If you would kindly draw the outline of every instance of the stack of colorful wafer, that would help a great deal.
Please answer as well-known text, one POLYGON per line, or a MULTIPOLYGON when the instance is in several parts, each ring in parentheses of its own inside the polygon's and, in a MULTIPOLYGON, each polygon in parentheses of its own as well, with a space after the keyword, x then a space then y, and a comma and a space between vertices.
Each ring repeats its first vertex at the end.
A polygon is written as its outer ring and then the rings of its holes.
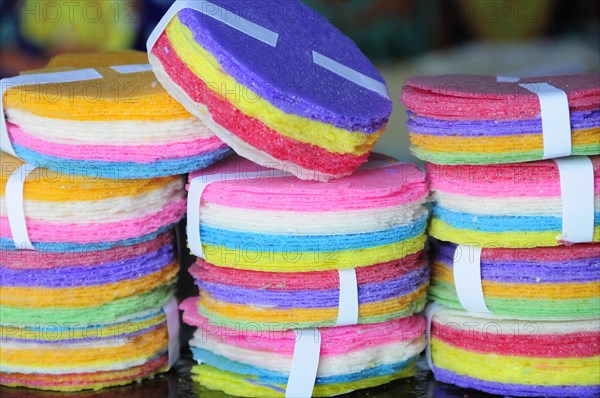
POLYGON ((515 79, 454 75, 410 78, 401 98, 409 110, 409 126, 413 152, 425 161, 434 203, 429 231, 431 237, 432 281, 428 296, 437 304, 428 310, 433 319, 430 364, 438 380, 492 393, 519 396, 596 396, 600 391, 598 368, 590 369, 600 356, 600 347, 597 343, 578 349, 599 334, 600 244, 600 156, 600 114, 600 87, 598 75, 559 76, 547 78, 515 79))
POLYGON ((566 92, 569 107, 573 155, 594 155, 600 152, 600 75, 595 74, 529 78, 525 79, 504 79, 491 76, 454 75, 414 77, 408 79, 403 91, 402 100, 408 111, 409 118, 407 123, 410 134, 412 152, 421 159, 438 164, 494 164, 533 161, 543 159, 544 151, 540 105, 536 94, 521 86, 530 83, 547 83, 566 92))
MULTIPOLYGON (((329 360, 327 350, 321 349, 321 361, 326 364, 317 375, 314 394, 326 396, 385 383, 408 374, 420 350, 420 328, 410 328, 411 338, 396 331, 421 320, 413 314, 423 309, 429 276, 423 251, 428 210, 424 206, 428 196, 424 175, 414 164, 395 162, 388 158, 376 156, 351 176, 328 183, 302 180, 254 164, 242 158, 232 157, 216 166, 191 174, 188 201, 188 223, 188 238, 191 251, 204 256, 190 269, 200 289, 200 297, 184 304, 188 319, 196 326, 208 323, 238 330, 281 331, 285 337, 294 330, 324 327, 323 344, 334 344, 327 336, 347 332, 353 336, 363 336, 357 344, 367 346, 372 332, 373 342, 387 334, 392 344, 411 340, 409 349, 383 355, 379 345, 364 352, 343 348, 329 360), (356 317, 350 322, 339 321, 344 311, 342 273, 350 271, 357 283, 349 288, 356 293, 356 317), (336 370, 349 357, 353 357, 350 371, 343 366, 336 370), (199 184, 203 187, 200 196, 195 196, 199 184)), ((272 393, 284 389, 290 373, 291 350, 267 354, 269 343, 276 349, 278 342, 263 341, 264 345, 248 343, 247 361, 241 366, 233 357, 221 354, 239 349, 227 342, 221 345, 205 344, 198 338, 191 342, 197 358, 202 364, 197 370, 197 380, 206 386, 242 396, 272 393), (274 368, 251 368, 265 358, 282 364, 274 368), (249 373, 257 377, 251 382, 245 382, 249 373)), ((340 347, 349 347, 351 340, 343 340, 340 347)))
MULTIPOLYGON (((283 331, 274 333, 266 329, 255 328, 242 330, 229 328, 220 324, 213 324, 197 313, 195 299, 191 298, 182 303, 184 322, 198 327, 190 343, 194 358, 203 364, 192 369, 193 379, 214 390, 220 390, 234 396, 257 397, 284 397, 297 341, 316 338, 313 330, 283 331)), ((397 379, 414 375, 416 359, 425 346, 425 323, 423 317, 412 316, 374 324, 323 328, 319 330, 321 343, 316 379, 312 397, 327 397, 384 384, 397 379)))
MULTIPOLYGON (((466 165, 445 166, 428 163, 426 167, 434 200, 433 215, 429 231, 432 236, 441 240, 484 247, 508 247, 516 248, 546 246, 555 246, 571 242, 569 236, 562 236, 562 213, 560 172, 555 161, 547 160, 537 162, 499 165, 472 166, 466 165)), ((593 242, 600 242, 600 157, 594 155, 591 159, 594 171, 594 227, 593 242)))
POLYGON ((178 353, 176 349, 178 322, 177 306, 173 296, 179 264, 174 251, 173 225, 181 219, 186 208, 182 177, 165 177, 148 180, 110 180, 65 174, 37 168, 27 175, 21 161, 2 153, 0 195, 2 209, 0 267, 0 330, 2 341, 0 352, 0 384, 63 391, 71 391, 126 384, 168 370, 178 353), (19 219, 20 208, 24 217, 19 219))
POLYGON ((457 310, 441 309, 434 314, 431 326, 431 356, 433 360, 433 370, 437 380, 467 388, 473 388, 504 396, 567 397, 597 397, 600 393, 600 342, 600 322, 596 315, 595 319, 562 321, 530 321, 516 318, 477 314, 457 310))
MULTIPOLYGON (((487 307, 494 314, 509 317, 519 317, 532 320, 539 319, 561 319, 597 317, 600 312, 600 301, 597 296, 600 289, 600 244, 595 243, 566 246, 526 248, 522 249, 500 249, 486 248, 482 250, 480 266, 483 293, 487 307)), ((453 261, 457 246, 452 243, 435 240, 431 241, 431 257, 432 279, 429 291, 430 299, 451 308, 462 309, 456 290, 453 272, 453 261)), ((469 256, 468 249, 459 255, 469 256)))
POLYGON ((383 132, 392 108, 384 80, 355 44, 312 9, 296 0, 266 5, 262 1, 214 0, 197 2, 175 2, 148 40, 149 59, 159 80, 171 95, 176 98, 192 113, 196 115, 220 138, 239 154, 259 164, 280 169, 291 164, 296 167, 287 170, 300 178, 324 181, 350 174, 366 161, 376 142, 383 132))
POLYGON ((229 152, 227 146, 215 136, 195 117, 189 113, 160 86, 151 70, 145 53, 129 51, 94 54, 68 54, 57 56, 43 69, 26 72, 20 76, 2 81, 3 103, 7 125, 7 135, 2 137, 2 149, 30 163, 58 171, 117 179, 149 178, 182 174, 209 166, 229 152))
MULTIPOLYGON (((24 205, 28 235, 34 249, 46 252, 81 252, 107 249, 147 241, 168 230, 181 219, 185 211, 185 193, 183 189, 183 181, 180 176, 164 177, 153 179, 112 180, 74 175, 37 168, 26 177, 24 184, 24 205)), ((13 239, 7 206, 6 188, 8 179, 16 172, 18 180, 24 176, 21 161, 2 153, 0 191, 2 210, 0 229, 0 244, 3 251, 24 249, 17 244, 17 248, 13 239)))

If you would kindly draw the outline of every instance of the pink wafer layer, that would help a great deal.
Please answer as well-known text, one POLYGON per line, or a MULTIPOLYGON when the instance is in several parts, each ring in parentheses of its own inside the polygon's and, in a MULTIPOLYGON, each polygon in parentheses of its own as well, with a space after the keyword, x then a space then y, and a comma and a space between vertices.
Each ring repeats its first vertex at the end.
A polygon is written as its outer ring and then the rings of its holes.
POLYGON ((478 352, 514 356, 537 357, 557 358, 564 357, 588 357, 596 355, 600 352, 600 334, 596 332, 583 332, 557 335, 547 334, 535 334, 531 335, 514 333, 505 334, 499 333, 490 334, 472 330, 459 330, 451 324, 447 326, 432 322, 432 333, 434 337, 452 345, 467 350, 473 350, 478 352))
MULTIPOLYGON (((206 263, 201 258, 188 270, 193 277, 208 283, 214 283, 253 289, 267 289, 272 291, 285 290, 310 290, 314 291, 339 288, 339 273, 335 271, 305 272, 291 273, 260 272, 221 267, 206 263)), ((359 267, 355 269, 358 284, 380 283, 387 280, 394 279, 423 267, 426 259, 423 251, 406 256, 399 260, 374 265, 366 267, 359 267)))
MULTIPOLYGON (((468 196, 482 196, 486 197, 503 196, 537 197, 546 196, 561 196, 559 172, 555 162, 550 160, 536 162, 496 165, 484 165, 472 166, 464 165, 452 166, 427 163, 426 168, 431 184, 431 189, 468 196)), ((600 194, 600 156, 591 157, 594 169, 594 191, 600 194)))
POLYGON ((449 120, 492 120, 537 119, 540 113, 540 106, 538 96, 518 84, 545 82, 566 92, 571 110, 579 110, 596 109, 600 100, 600 86, 598 82, 599 74, 583 74, 579 75, 551 76, 521 79, 517 82, 496 82, 496 76, 460 75, 418 76, 407 79, 401 100, 410 111, 425 116, 449 120))
POLYGON ((45 269, 76 266, 81 267, 121 261, 144 254, 153 252, 164 246, 173 242, 174 234, 170 231, 160 235, 155 239, 133 245, 125 246, 118 246, 108 250, 84 252, 52 252, 21 250, 14 251, 4 250, 0 253, 0 266, 12 269, 45 269))
POLYGON ((268 210, 309 211, 332 211, 391 207, 421 200, 429 194, 424 179, 424 174, 414 164, 404 163, 368 170, 359 170, 350 176, 344 177, 328 183, 298 179, 293 177, 250 179, 243 179, 248 173, 269 170, 242 158, 234 157, 209 168, 191 174, 190 178, 201 176, 240 173, 241 177, 232 181, 218 181, 207 186, 202 197, 204 201, 231 207, 268 210))
POLYGON ((38 152, 53 156, 81 160, 99 160, 121 162, 129 162, 148 163, 162 159, 182 158, 204 154, 226 146, 216 135, 209 138, 198 138, 192 141, 170 142, 163 144, 158 144, 150 142, 143 145, 136 144, 131 146, 121 145, 71 145, 55 143, 41 140, 28 134, 14 124, 8 123, 8 128, 13 141, 17 144, 38 152))
MULTIPOLYGON (((30 239, 35 242, 60 242, 89 243, 124 240, 139 237, 156 231, 165 226, 178 222, 182 215, 182 211, 185 207, 185 198, 165 205, 161 212, 144 216, 139 218, 126 220, 118 222, 95 224, 65 224, 51 223, 32 220, 26 220, 30 239)), ((10 238, 12 235, 7 217, 0 217, 0 236, 10 238)))
MULTIPOLYGON (((402 336, 404 340, 414 339, 422 335, 425 329, 425 320, 419 316, 411 316, 381 323, 324 328, 320 329, 322 341, 321 357, 334 356, 390 343, 388 336, 402 336)), ((293 330, 276 332, 248 330, 237 331, 218 325, 209 324, 208 320, 199 314, 197 310, 197 297, 187 298, 179 307, 184 311, 183 319, 187 324, 199 327, 205 334, 227 339, 228 344, 255 350, 266 350, 285 355, 292 355, 297 336, 293 330)))

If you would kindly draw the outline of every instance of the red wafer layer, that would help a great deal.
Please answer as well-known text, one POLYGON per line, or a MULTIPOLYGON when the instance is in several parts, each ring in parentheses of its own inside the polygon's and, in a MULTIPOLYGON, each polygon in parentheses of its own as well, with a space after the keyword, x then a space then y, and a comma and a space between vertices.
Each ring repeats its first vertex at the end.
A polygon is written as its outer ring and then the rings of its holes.
MULTIPOLYGON (((469 166, 471 165, 437 165, 429 162, 425 165, 432 189, 458 194, 477 196, 496 196, 502 193, 506 194, 506 188, 510 186, 510 196, 560 196, 559 173, 556 163, 551 160, 513 164, 469 166)), ((600 192, 600 156, 591 156, 591 160, 594 168, 594 192, 600 192)))
POLYGON ((121 261, 137 256, 155 251, 164 246, 173 242, 173 232, 169 231, 160 235, 155 239, 130 246, 119 246, 108 250, 84 252, 49 252, 24 250, 12 251, 3 250, 0 254, 0 266, 12 269, 46 269, 63 267, 82 266, 92 266, 105 263, 121 261))
POLYGON ((123 370, 87 373, 55 374, 40 374, 0 373, 0 385, 20 386, 43 389, 51 389, 58 390, 62 389, 69 390, 97 389, 110 386, 122 385, 149 377, 166 369, 168 360, 167 355, 163 355, 141 365, 123 370))
MULTIPOLYGON (((215 266, 205 262, 201 258, 188 270, 195 278, 206 282, 255 289, 267 289, 272 291, 287 290, 324 290, 337 289, 339 285, 339 275, 337 271, 332 271, 297 273, 283 273, 248 271, 215 266)), ((374 283, 379 283, 400 277, 422 267, 426 261, 425 254, 421 251, 405 257, 398 261, 393 261, 365 267, 356 268, 357 283, 360 285, 374 283)))
POLYGON ((432 335, 437 339, 462 349, 484 353, 493 353, 497 355, 554 358, 590 357, 596 355, 600 352, 600 332, 589 332, 549 335, 516 333, 500 334, 495 333, 496 329, 491 322, 490 333, 486 333, 465 329, 458 329, 452 326, 457 324, 442 325, 433 321, 432 326, 432 335))
POLYGON ((498 83, 495 76, 458 75, 420 76, 408 78, 403 90, 402 101, 410 111, 425 116, 449 120, 490 120, 535 119, 539 118, 540 106, 537 95, 518 85, 522 83, 546 82, 566 92, 571 111, 597 109, 600 102, 600 75, 596 74, 553 76, 522 79, 517 82, 506 82, 498 83))
POLYGON ((245 115, 235 108, 231 102, 209 89, 206 84, 195 75, 177 56, 165 32, 163 32, 152 52, 159 60, 172 80, 179 86, 196 102, 206 105, 216 123, 217 123, 255 148, 264 152, 280 160, 292 162, 304 168, 321 172, 332 175, 348 174, 355 170, 368 159, 369 152, 359 156, 329 152, 325 149, 315 145, 303 143, 284 136, 269 128, 257 119, 245 115))
POLYGON ((482 251, 481 260, 498 261, 538 261, 557 262, 568 261, 592 258, 600 256, 600 243, 585 243, 569 246, 541 247, 525 249, 486 248, 482 251))

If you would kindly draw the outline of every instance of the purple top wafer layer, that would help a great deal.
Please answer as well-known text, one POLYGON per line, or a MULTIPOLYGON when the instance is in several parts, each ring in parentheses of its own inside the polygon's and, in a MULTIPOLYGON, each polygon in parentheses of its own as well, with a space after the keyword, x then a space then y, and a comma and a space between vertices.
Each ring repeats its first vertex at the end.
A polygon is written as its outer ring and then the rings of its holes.
MULTIPOLYGON (((258 305, 275 306, 279 308, 320 308, 337 307, 339 303, 339 289, 316 291, 312 290, 294 291, 274 291, 250 289, 196 281, 199 288, 211 294, 212 298, 226 302, 247 305, 258 305)), ((400 278, 379 283, 365 284, 358 287, 359 304, 364 304, 381 301, 409 294, 428 281, 429 273, 425 268, 410 273, 400 278)))
MULTIPOLYGON (((564 261, 547 261, 542 258, 520 259, 515 261, 481 260, 481 278, 489 281, 511 283, 560 283, 600 281, 600 257, 590 257, 592 258, 564 261)), ((454 253, 456 246, 448 243, 444 243, 439 242, 432 245, 432 260, 440 261, 452 269, 454 253)))
POLYGON ((457 385, 464 388, 472 388, 491 393, 505 396, 546 397, 555 397, 559 398, 576 397, 598 397, 600 394, 600 386, 594 385, 549 386, 537 385, 512 384, 487 381, 457 374, 446 369, 435 367, 433 369, 436 380, 457 385))
POLYGON ((157 251, 141 255, 124 260, 106 263, 95 266, 79 267, 65 267, 49 269, 33 269, 17 270, 0 267, 0 286, 44 287, 59 288, 100 285, 142 277, 149 274, 157 272, 174 261, 173 248, 170 244, 161 248, 157 251))
MULTIPOLYGON (((407 125, 410 132, 416 134, 440 136, 457 136, 472 137, 495 136, 525 135, 532 134, 542 134, 542 126, 541 119, 534 119, 503 121, 486 120, 478 121, 445 120, 418 116, 408 110, 408 118, 407 125)), ((576 130, 594 128, 600 127, 600 111, 595 110, 593 111, 587 111, 571 112, 570 117, 571 129, 576 130)))
MULTIPOLYGON (((372 133, 384 127, 392 110, 392 100, 342 77, 313 62, 313 50, 380 83, 385 83, 378 71, 352 41, 312 9, 296 0, 276 1, 252 0, 211 0, 212 3, 227 10, 227 18, 244 18, 279 35, 275 48, 261 41, 205 14, 189 9, 182 10, 178 15, 181 22, 193 32, 195 41, 216 58, 223 70, 241 84, 249 88, 284 112, 327 123, 347 130, 372 133)), ((215 13, 214 8, 207 7, 207 13, 215 13)))

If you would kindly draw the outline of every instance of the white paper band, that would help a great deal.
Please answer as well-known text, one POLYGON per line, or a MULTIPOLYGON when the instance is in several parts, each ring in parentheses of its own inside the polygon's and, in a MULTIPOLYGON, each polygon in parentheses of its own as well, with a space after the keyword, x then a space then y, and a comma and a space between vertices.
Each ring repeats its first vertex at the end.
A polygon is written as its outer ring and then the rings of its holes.
POLYGON ((295 330, 296 340, 290 373, 285 394, 285 398, 311 398, 315 382, 320 358, 321 338, 319 330, 315 329, 304 329, 302 330, 295 330))
POLYGON ((166 28, 171 19, 180 11, 187 8, 200 12, 229 26, 270 46, 276 47, 279 38, 279 34, 246 19, 208 1, 202 0, 176 0, 155 27, 148 38, 146 45, 149 54, 162 33, 166 28))
POLYGON ((104 77, 92 68, 84 69, 60 72, 33 74, 29 74, 17 76, 0 80, 0 119, 0 149, 5 152, 13 156, 17 156, 12 145, 8 134, 6 122, 6 117, 4 113, 4 94, 9 88, 23 85, 38 84, 64 83, 100 79, 104 77))
POLYGON ((573 156, 568 158, 554 159, 559 171, 562 208, 562 233, 561 240, 573 243, 584 243, 593 241, 595 208, 594 207, 594 171, 592 162, 590 158, 586 156, 573 156))
POLYGON ((128 74, 135 73, 152 71, 152 68, 150 64, 130 64, 128 65, 121 65, 111 66, 110 68, 116 72, 122 74, 128 74))
POLYGON ((426 359, 429 367, 433 372, 433 361, 431 351, 431 332, 432 320, 434 316, 439 310, 443 308, 443 306, 437 303, 431 303, 425 308, 426 326, 426 336, 427 340, 426 351, 426 359))
POLYGON ((359 313, 358 290, 356 271, 355 269, 345 269, 341 270, 338 270, 339 276, 339 297, 338 314, 336 326, 355 325, 358 323, 359 313))
POLYGON ((454 284, 459 301, 462 307, 467 311, 471 312, 486 313, 490 312, 485 302, 482 286, 481 273, 481 258, 482 248, 473 246, 458 245, 454 253, 453 266, 454 284))
POLYGON ((265 177, 271 178, 282 177, 288 177, 292 175, 282 171, 273 169, 258 172, 219 174, 198 176, 190 181, 189 186, 187 204, 187 224, 186 229, 189 247, 192 254, 200 258, 204 258, 204 254, 200 234, 200 214, 201 198, 204 191, 207 186, 214 182, 233 180, 244 180, 265 177))
POLYGON ((175 297, 172 297, 170 301, 162 307, 166 315, 168 335, 168 367, 170 368, 178 361, 180 354, 180 346, 179 333, 180 329, 178 305, 175 297))
POLYGON ((543 159, 552 159, 571 155, 571 131, 569 107, 567 95, 564 91, 547 83, 525 83, 518 85, 537 95, 539 100, 541 112, 543 140, 543 159))
POLYGON ((35 250, 29 237, 26 222, 24 207, 24 184, 27 177, 36 167, 30 164, 24 163, 9 177, 6 184, 5 195, 7 214, 9 226, 16 250, 35 250))
POLYGON ((347 80, 353 83, 389 99, 389 93, 385 84, 336 61, 314 50, 312 52, 314 63, 347 80))
POLYGON ((497 76, 496 78, 496 82, 517 82, 521 79, 519 77, 505 76, 497 76))

